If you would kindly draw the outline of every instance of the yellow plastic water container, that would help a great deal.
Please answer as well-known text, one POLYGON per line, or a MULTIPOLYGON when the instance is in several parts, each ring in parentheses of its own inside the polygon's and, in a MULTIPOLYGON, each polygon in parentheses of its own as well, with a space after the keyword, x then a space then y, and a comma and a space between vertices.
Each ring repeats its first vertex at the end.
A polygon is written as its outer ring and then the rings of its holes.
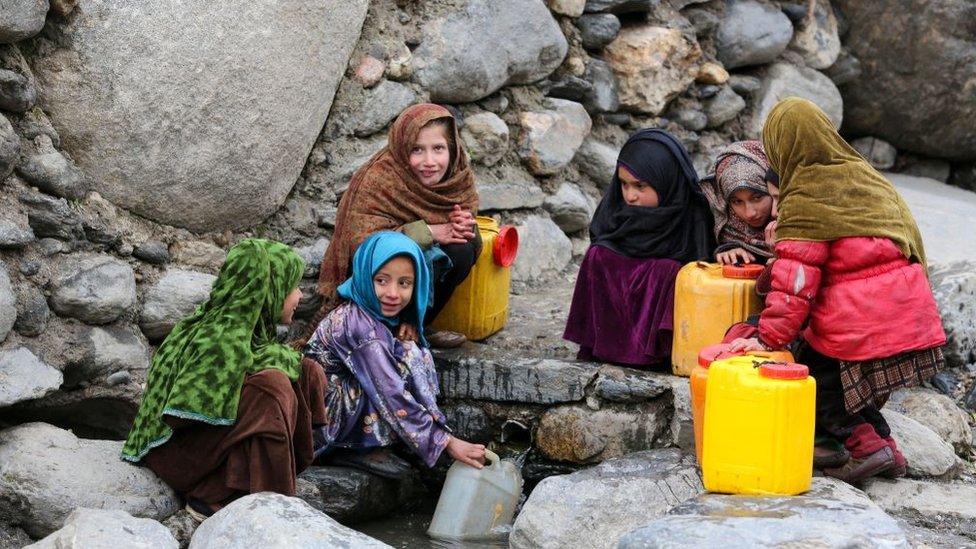
POLYGON ((721 341, 729 327, 736 323, 745 321, 750 315, 760 312, 761 302, 755 291, 755 280, 764 268, 760 265, 752 264, 740 266, 722 265, 703 262, 693 262, 684 266, 678 273, 675 286, 672 358, 673 371, 675 375, 688 376, 698 362, 698 353, 703 348, 721 341))
POLYGON ((772 362, 758 363, 753 357, 741 356, 715 361, 709 366, 706 393, 702 461, 702 475, 705 488, 711 492, 753 495, 796 495, 809 490, 812 476, 815 410, 815 383, 806 366, 792 363, 772 362))
POLYGON ((511 523, 522 491, 523 481, 518 467, 510 461, 503 461, 493 452, 486 450, 486 466, 480 470, 457 461, 450 467, 431 522, 427 532, 429 536, 444 540, 481 540, 504 539, 507 535, 507 528, 511 523))
POLYGON ((493 218, 478 216, 476 220, 483 242, 482 250, 468 277, 455 290, 446 306, 441 311, 432 324, 434 329, 461 332, 470 340, 482 340, 502 329, 507 323, 511 274, 510 269, 518 252, 518 233, 514 226, 500 226, 493 218))

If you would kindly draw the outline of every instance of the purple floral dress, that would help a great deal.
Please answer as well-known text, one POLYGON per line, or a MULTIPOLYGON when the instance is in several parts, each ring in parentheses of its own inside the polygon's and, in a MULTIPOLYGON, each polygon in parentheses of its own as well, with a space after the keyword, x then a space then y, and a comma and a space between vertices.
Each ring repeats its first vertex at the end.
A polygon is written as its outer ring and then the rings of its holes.
POLYGON ((333 448, 364 449, 387 446, 400 439, 430 466, 434 465, 448 442, 450 429, 446 425, 444 415, 437 406, 438 382, 430 351, 411 342, 403 343, 396 339, 388 327, 375 319, 355 303, 347 302, 334 310, 321 322, 304 349, 304 354, 324 365, 327 382, 325 400, 327 423, 315 430, 315 457, 333 448))

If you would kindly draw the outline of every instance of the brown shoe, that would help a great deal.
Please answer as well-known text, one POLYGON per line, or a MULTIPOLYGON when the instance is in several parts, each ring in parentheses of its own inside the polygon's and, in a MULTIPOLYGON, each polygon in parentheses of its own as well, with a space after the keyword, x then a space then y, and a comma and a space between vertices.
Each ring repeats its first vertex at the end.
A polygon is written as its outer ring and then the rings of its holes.
POLYGON ((907 476, 907 460, 897 447, 897 445, 893 438, 890 436, 884 439, 893 453, 894 459, 894 464, 892 467, 881 473, 881 475, 887 478, 901 478, 907 476))
POLYGON ((853 485, 857 484, 870 477, 883 473, 895 465, 894 455, 890 447, 886 446, 863 458, 851 457, 842 467, 824 469, 824 475, 836 478, 853 485))
POLYGON ((426 335, 426 339, 431 347, 442 349, 450 349, 458 347, 465 343, 467 340, 466 336, 458 332, 444 330, 440 330, 435 332, 431 332, 426 335))
POLYGON ((814 446, 813 463, 813 468, 819 470, 830 468, 839 468, 846 464, 850 458, 850 453, 842 444, 832 439, 831 440, 820 442, 814 446))

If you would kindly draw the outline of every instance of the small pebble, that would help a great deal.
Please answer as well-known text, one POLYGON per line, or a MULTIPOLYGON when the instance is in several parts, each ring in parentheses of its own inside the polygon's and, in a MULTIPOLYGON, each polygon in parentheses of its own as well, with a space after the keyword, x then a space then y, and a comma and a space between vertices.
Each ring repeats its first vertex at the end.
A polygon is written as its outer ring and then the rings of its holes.
POLYGON ((109 375, 106 379, 106 385, 111 386, 130 383, 131 379, 131 376, 129 372, 125 371, 119 371, 109 375))

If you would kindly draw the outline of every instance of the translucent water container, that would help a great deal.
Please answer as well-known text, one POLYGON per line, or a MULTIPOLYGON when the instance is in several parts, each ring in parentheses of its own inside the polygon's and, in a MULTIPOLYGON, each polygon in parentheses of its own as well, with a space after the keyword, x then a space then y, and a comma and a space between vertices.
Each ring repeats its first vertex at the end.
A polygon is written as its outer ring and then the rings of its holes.
POLYGON ((510 526, 522 491, 523 481, 519 470, 513 462, 501 460, 494 452, 486 450, 486 466, 480 470, 457 461, 450 467, 427 534, 434 538, 449 540, 490 540, 508 535, 505 527, 510 526))
POLYGON ((682 267, 677 276, 675 287, 673 329, 672 365, 674 374, 688 377, 697 363, 699 351, 703 348, 721 341, 729 327, 736 323, 745 321, 750 315, 760 312, 761 302, 755 291, 755 280, 762 272, 764 266, 753 264, 738 266, 699 262, 693 262, 682 267))
POLYGON ((793 363, 771 362, 757 363, 753 357, 743 356, 713 361, 708 369, 702 453, 702 475, 705 488, 711 492, 756 495, 795 495, 809 490, 812 476, 815 410, 815 383, 806 366, 793 363))
POLYGON ((507 323, 510 285, 510 268, 517 255, 519 239, 517 231, 513 226, 500 226, 493 218, 478 216, 476 220, 483 242, 482 250, 468 277, 455 290, 447 304, 431 325, 438 330, 448 330, 462 333, 470 340, 482 340, 502 329, 507 323))
POLYGON ((700 466, 702 462, 702 445, 703 427, 705 419, 705 409, 708 368, 714 361, 737 356, 749 356, 757 363, 769 361, 780 362, 793 362, 793 355, 788 351, 752 351, 747 354, 743 352, 732 352, 728 350, 729 344, 722 343, 706 347, 699 353, 699 362, 692 371, 689 380, 696 454, 700 466))

